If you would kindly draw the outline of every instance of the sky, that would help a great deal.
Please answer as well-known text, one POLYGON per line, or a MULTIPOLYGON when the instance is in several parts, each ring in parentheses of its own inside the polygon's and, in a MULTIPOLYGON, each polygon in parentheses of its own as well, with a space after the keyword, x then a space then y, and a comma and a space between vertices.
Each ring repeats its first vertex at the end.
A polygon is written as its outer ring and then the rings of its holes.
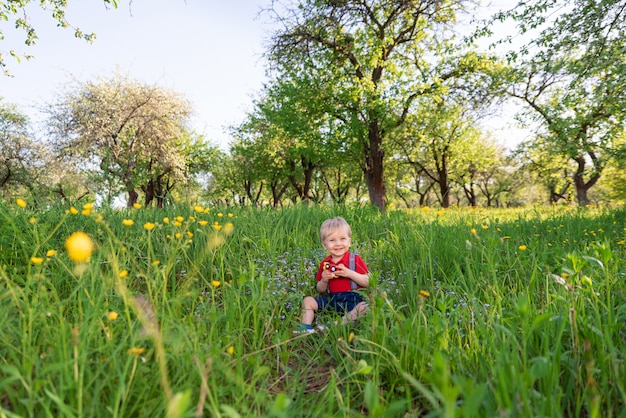
POLYGON ((178 92, 191 102, 195 112, 192 122, 192 128, 226 150, 229 139, 225 129, 243 120, 246 111, 251 110, 252 98, 262 87, 265 77, 265 67, 263 60, 264 45, 270 33, 268 17, 259 17, 260 0, 131 0, 120 0, 118 9, 106 9, 103 0, 70 1, 66 15, 68 21, 85 32, 95 32, 97 37, 93 44, 75 38, 73 29, 57 27, 49 11, 42 10, 36 1, 27 9, 28 17, 40 37, 34 47, 24 45, 25 34, 1 25, 6 38, 0 41, 0 46, 12 77, 0 76, 0 96, 6 102, 15 104, 35 122, 44 118, 39 109, 54 98, 72 80, 91 81, 98 77, 108 78, 117 72, 144 83, 155 84, 178 92), (13 49, 18 53, 29 53, 35 58, 17 63, 5 52, 13 49))
MULTIPOLYGON (((268 16, 259 12, 267 0, 134 0, 120 0, 118 9, 106 8, 103 0, 69 1, 66 15, 68 22, 86 32, 95 32, 97 37, 93 44, 75 38, 73 28, 58 28, 49 11, 42 10, 35 0, 27 9, 28 17, 39 37, 36 46, 24 46, 25 33, 1 26, 5 39, 0 41, 0 50, 4 55, 12 77, 0 76, 0 96, 6 102, 15 104, 36 123, 45 117, 39 110, 74 80, 82 82, 92 81, 99 77, 109 78, 118 72, 140 82, 158 85, 178 92, 190 101, 195 112, 190 125, 214 144, 227 151, 230 139, 227 128, 238 124, 252 108, 252 99, 261 89, 265 80, 264 49, 273 28, 268 16), (16 62, 5 53, 10 50, 33 55, 33 59, 16 62)), ((496 138, 503 138, 509 148, 519 142, 521 133, 513 124, 510 114, 493 118, 486 124, 496 138)), ((492 0, 491 12, 510 0, 492 0)))

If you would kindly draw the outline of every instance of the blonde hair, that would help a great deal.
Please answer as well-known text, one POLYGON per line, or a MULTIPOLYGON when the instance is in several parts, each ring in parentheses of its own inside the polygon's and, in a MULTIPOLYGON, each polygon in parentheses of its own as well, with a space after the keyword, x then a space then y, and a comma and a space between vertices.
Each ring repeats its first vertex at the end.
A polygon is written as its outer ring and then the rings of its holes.
POLYGON ((338 229, 345 229, 351 239, 352 233, 350 226, 344 218, 340 217, 336 217, 334 218, 328 219, 322 223, 320 230, 320 238, 323 243, 327 236, 332 232, 338 229))

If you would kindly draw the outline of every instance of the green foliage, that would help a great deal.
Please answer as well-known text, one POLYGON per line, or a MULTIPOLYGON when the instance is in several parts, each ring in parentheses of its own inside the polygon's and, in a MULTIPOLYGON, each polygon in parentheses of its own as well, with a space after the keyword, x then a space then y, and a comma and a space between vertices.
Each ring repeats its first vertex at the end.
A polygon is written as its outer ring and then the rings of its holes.
POLYGON ((461 209, 380 212, 372 207, 296 207, 283 210, 173 206, 158 211, 144 208, 115 211, 90 207, 57 207, 35 211, 31 202, 0 202, 0 374, 0 413, 9 416, 100 416, 104 411, 115 416, 347 416, 397 417, 404 416, 620 416, 625 406, 624 367, 626 306, 624 271, 626 212, 622 210, 581 210, 568 206, 501 210, 461 209), (353 245, 372 271, 369 314, 352 325, 331 327, 326 333, 294 337, 290 331, 298 323, 301 298, 314 293, 314 274, 324 253, 317 237, 322 220, 337 215, 345 217, 353 228, 353 245), (86 232, 97 245, 88 263, 72 264, 64 247, 66 237, 78 230, 86 232))
POLYGON ((508 91, 510 95, 521 100, 528 107, 522 116, 530 126, 538 131, 537 141, 551 143, 552 156, 569 158, 576 168, 571 175, 578 203, 583 206, 589 204, 588 190, 596 184, 614 151, 612 144, 615 138, 623 134, 626 115, 626 91, 624 87, 624 67, 623 56, 626 22, 623 10, 623 2, 618 0, 587 0, 565 1, 543 0, 534 2, 521 2, 509 12, 498 15, 499 19, 513 19, 522 34, 530 30, 536 34, 522 49, 522 53, 515 52, 510 55, 514 69, 508 91))
MULTIPOLYGON (((440 53, 449 58, 453 40, 433 42, 436 33, 447 33, 464 2, 425 1, 418 4, 413 2, 375 2, 370 6, 357 1, 328 2, 304 1, 278 12, 283 26, 273 37, 270 56, 278 80, 308 80, 308 88, 295 94, 297 104, 311 104, 313 116, 319 116, 324 125, 309 122, 306 127, 312 136, 327 138, 324 134, 329 133, 342 143, 349 155, 358 155, 357 163, 362 170, 371 203, 384 211, 386 195, 385 172, 385 153, 395 151, 389 144, 393 130, 406 123, 407 115, 419 111, 418 97, 434 97, 443 94, 442 81, 448 78, 455 79, 465 72, 476 72, 479 60, 450 60, 442 70, 428 58, 440 53)), ((331 151, 335 141, 326 141, 325 149, 331 151)), ((299 119, 284 117, 289 123, 299 119)), ((295 96, 286 92, 287 99, 295 96)))

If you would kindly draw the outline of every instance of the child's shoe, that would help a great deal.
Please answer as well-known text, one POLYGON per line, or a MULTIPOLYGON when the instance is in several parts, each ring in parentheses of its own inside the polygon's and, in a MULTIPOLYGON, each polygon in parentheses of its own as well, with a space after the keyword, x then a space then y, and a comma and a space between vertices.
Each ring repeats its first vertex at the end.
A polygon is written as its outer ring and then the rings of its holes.
POLYGON ((315 331, 311 325, 305 324, 299 324, 293 332, 296 335, 314 333, 315 331))

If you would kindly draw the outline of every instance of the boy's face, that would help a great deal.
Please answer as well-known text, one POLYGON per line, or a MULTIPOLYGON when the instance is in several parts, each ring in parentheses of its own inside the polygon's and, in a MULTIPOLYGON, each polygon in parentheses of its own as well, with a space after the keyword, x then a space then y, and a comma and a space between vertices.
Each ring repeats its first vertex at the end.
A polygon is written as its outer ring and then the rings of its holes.
POLYGON ((333 259, 337 260, 344 256, 349 249, 351 243, 351 239, 348 232, 345 228, 340 228, 332 231, 326 236, 322 243, 323 247, 329 252, 333 259))

